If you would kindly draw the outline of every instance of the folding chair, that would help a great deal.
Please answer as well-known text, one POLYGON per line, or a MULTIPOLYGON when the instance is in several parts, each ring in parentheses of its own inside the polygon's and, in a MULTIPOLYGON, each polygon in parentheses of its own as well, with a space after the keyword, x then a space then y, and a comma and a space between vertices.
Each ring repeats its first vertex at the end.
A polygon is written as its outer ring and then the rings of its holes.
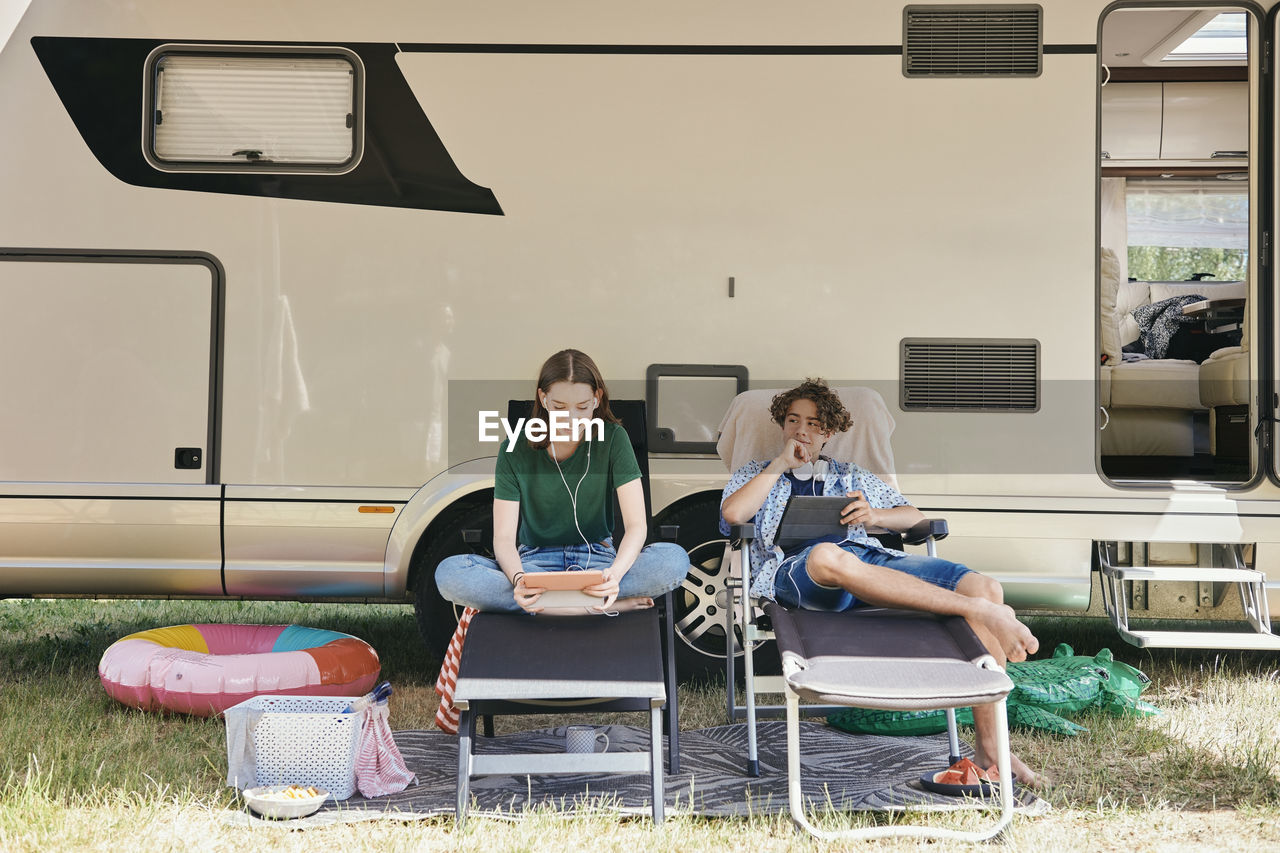
MULTIPOLYGON (((750 595, 750 543, 757 534, 752 524, 731 526, 738 574, 728 582, 731 605, 726 611, 728 637, 738 631, 744 656, 745 705, 736 703, 734 654, 726 654, 727 706, 730 722, 745 714, 748 730, 747 774, 759 776, 756 728, 757 714, 786 713, 789 805, 793 821, 813 835, 826 840, 910 836, 976 841, 996 836, 1013 818, 1013 785, 998 784, 1000 811, 995 822, 984 830, 971 832, 916 826, 880 827, 833 833, 818 830, 808 818, 801 793, 799 713, 801 699, 814 704, 805 707, 810 714, 824 714, 845 706, 891 710, 946 710, 951 764, 960 759, 954 708, 996 702, 998 768, 1001 780, 1012 779, 1005 700, 1013 685, 962 618, 875 608, 861 608, 842 613, 803 611, 768 602, 762 612, 750 595), (759 678, 755 675, 754 645, 776 638, 783 668, 781 677, 759 678), (756 692, 784 692, 785 706, 756 706, 756 692)), ((720 453, 732 469, 744 458, 766 458, 780 451, 780 439, 770 455, 771 432, 752 425, 760 420, 777 435, 777 426, 768 419, 767 406, 775 391, 751 391, 736 397, 721 427, 720 453)), ((845 461, 858 444, 881 443, 870 455, 890 479, 892 459, 887 443, 893 424, 881 396, 869 389, 836 389, 855 418, 855 434, 846 441, 827 443, 828 455, 845 461)), ((845 530, 837 518, 815 518, 788 511, 774 543, 782 548, 845 530)), ((948 534, 944 520, 930 519, 919 523, 889 547, 924 543, 930 556, 936 556, 935 542, 948 534)))
MULTIPOLYGON (((662 732, 666 732, 669 773, 679 773, 678 695, 676 691, 672 594, 667 592, 650 610, 625 613, 613 618, 602 616, 535 617, 524 614, 479 613, 471 620, 460 660, 453 704, 460 710, 456 820, 464 824, 472 776, 496 774, 545 774, 603 772, 651 774, 654 821, 663 821, 662 732), (493 715, 577 712, 646 711, 650 714, 650 749, 646 752, 586 754, 473 754, 477 717, 483 716, 485 734, 491 737, 493 715)), ((610 403, 632 442, 641 471, 647 518, 649 514, 648 466, 644 401, 614 401, 610 403)), ((528 416, 530 401, 510 401, 509 419, 528 416)), ((663 539, 675 539, 676 527, 663 526, 663 539)), ((621 515, 615 505, 615 519, 621 524, 621 515)))

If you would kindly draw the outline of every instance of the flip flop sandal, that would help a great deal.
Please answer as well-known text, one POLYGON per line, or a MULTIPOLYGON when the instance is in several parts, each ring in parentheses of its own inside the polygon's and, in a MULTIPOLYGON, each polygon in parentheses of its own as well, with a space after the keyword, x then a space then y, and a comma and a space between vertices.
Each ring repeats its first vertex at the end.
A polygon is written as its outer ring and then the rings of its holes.
MULTIPOLYGON (((921 785, 927 790, 947 796, 994 797, 999 793, 991 783, 998 780, 998 772, 995 767, 984 770, 967 758, 963 758, 944 771, 926 773, 920 777, 921 785)), ((1016 774, 1014 780, 1016 784, 1016 774)))

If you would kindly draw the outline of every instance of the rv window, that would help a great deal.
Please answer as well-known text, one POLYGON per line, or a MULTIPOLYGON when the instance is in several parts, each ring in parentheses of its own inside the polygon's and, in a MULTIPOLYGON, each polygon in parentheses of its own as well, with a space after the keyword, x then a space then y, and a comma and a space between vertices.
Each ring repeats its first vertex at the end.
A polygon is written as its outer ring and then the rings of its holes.
POLYGON ((170 53, 153 58, 148 102, 150 122, 148 159, 158 168, 167 170, 304 171, 344 171, 354 166, 359 151, 358 84, 355 64, 346 56, 249 56, 220 53, 201 55, 170 53))

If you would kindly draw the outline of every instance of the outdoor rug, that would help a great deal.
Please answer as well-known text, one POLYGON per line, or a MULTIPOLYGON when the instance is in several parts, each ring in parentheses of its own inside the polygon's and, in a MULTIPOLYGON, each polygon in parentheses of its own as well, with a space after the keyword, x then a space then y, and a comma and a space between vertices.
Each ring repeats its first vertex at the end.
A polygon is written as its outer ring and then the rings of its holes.
MULTIPOLYGON (((980 807, 974 801, 930 793, 918 781, 923 772, 946 768, 946 736, 910 737, 848 734, 819 723, 801 722, 801 744, 805 799, 817 808, 850 811, 934 810, 980 807)), ((759 723, 760 778, 745 776, 746 727, 740 724, 683 732, 680 736, 680 773, 664 775, 667 812, 726 817, 787 811, 785 725, 780 720, 759 723)), ((391 796, 368 800, 357 794, 345 802, 328 804, 311 817, 286 821, 262 820, 245 810, 228 814, 231 822, 305 827, 377 819, 411 820, 454 813, 458 742, 454 736, 428 731, 403 731, 393 734, 409 769, 418 775, 419 784, 391 796)), ((623 814, 650 815, 650 779, 648 775, 581 774, 573 775, 472 777, 470 816, 517 814, 528 806, 548 806, 568 811, 587 803, 623 814)), ((559 727, 475 739, 475 752, 563 752, 566 731, 559 727)), ((613 725, 596 727, 609 735, 609 751, 645 750, 649 731, 637 727, 613 725)), ((1018 811, 1037 815, 1050 807, 1027 790, 1018 789, 1018 811)))

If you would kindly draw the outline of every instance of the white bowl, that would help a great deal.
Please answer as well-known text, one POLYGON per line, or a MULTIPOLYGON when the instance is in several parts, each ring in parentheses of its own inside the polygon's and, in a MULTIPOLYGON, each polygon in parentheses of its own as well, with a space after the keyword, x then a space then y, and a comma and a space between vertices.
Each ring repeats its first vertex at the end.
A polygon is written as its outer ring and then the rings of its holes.
POLYGON ((275 785, 249 788, 241 792, 242 796, 252 810, 265 817, 286 819, 306 816, 316 812, 329 797, 329 792, 322 789, 316 789, 318 794, 310 797, 293 799, 264 799, 264 795, 276 793, 288 789, 290 785, 275 785))

